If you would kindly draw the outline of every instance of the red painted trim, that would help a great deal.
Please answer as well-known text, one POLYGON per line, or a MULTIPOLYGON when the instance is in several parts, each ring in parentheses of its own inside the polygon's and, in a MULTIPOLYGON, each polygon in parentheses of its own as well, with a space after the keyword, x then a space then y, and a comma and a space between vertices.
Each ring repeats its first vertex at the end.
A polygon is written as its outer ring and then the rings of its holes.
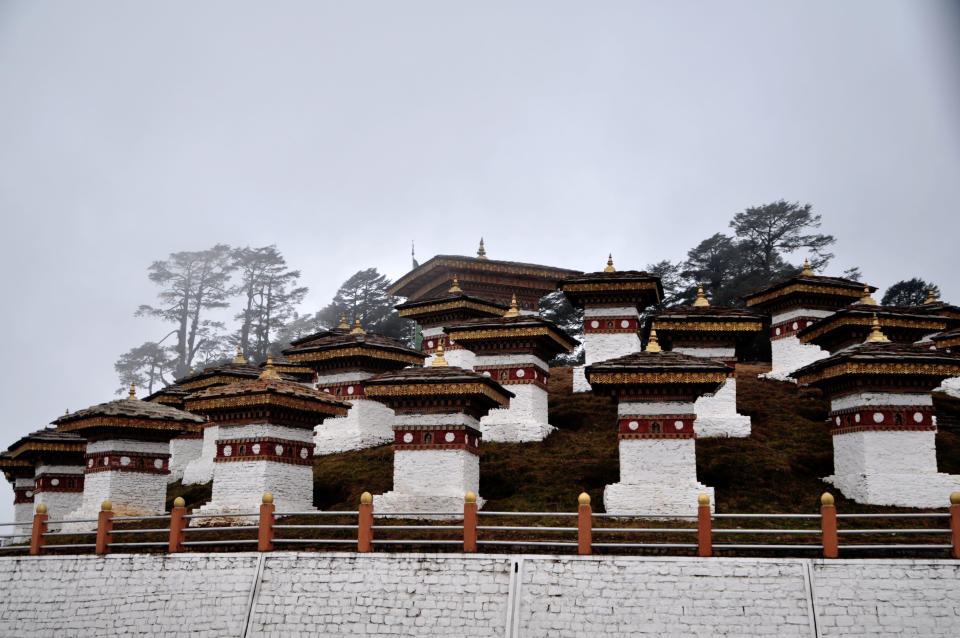
POLYGON ((216 441, 217 451, 213 462, 268 461, 296 465, 313 465, 313 443, 272 437, 252 437, 216 441))

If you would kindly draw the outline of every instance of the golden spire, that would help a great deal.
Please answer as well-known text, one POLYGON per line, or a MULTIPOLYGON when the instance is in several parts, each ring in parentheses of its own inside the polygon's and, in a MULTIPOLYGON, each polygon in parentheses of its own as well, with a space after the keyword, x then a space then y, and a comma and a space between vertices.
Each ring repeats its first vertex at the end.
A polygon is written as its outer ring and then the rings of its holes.
POLYGON ((609 253, 608 256, 607 264, 604 270, 604 272, 615 272, 615 269, 613 265, 612 253, 609 253))
POLYGON ((136 384, 132 381, 130 385, 129 393, 127 399, 130 400, 137 400, 135 385, 136 384))
POLYGON ((928 296, 923 305, 932 304, 938 302, 935 296, 933 287, 928 289, 928 296))
POLYGON ((345 313, 342 313, 340 323, 337 327, 337 329, 348 330, 350 329, 350 327, 346 320, 346 316, 345 313))
POLYGON ((359 318, 355 318, 355 323, 353 328, 349 334, 365 334, 365 330, 362 327, 359 318))
POLYGON ((860 304, 869 305, 878 305, 876 301, 872 298, 869 286, 865 285, 863 294, 859 302, 860 304))
POLYGON ((438 346, 437 353, 432 362, 431 367, 440 367, 449 366, 448 362, 444 359, 444 350, 441 342, 438 346))
POLYGON ((481 236, 479 246, 477 253, 477 259, 487 260, 484 244, 483 238, 481 236))
POLYGON ((503 316, 506 317, 514 317, 519 316, 518 304, 517 303, 516 294, 513 293, 510 307, 503 316))
POLYGON ((889 342, 890 340, 883 333, 878 319, 876 313, 873 314, 872 330, 864 342, 865 343, 889 342))
POLYGON ((651 329, 648 342, 644 352, 662 352, 662 349, 659 344, 657 335, 655 329, 651 329))
POLYGON ((814 274, 810 266, 809 260, 805 258, 804 266, 801 275, 808 276, 813 276, 814 274))
POLYGON ((67 409, 69 408, 65 409, 65 416, 69 416, 70 412, 69 414, 69 409, 67 409))
POLYGON ((453 281, 452 285, 448 291, 448 293, 462 293, 463 291, 459 285, 458 278, 456 274, 454 274, 453 281))
POLYGON ((261 373, 258 378, 261 379, 279 379, 281 378, 279 374, 274 367, 273 363, 273 359, 272 355, 268 354, 266 366, 261 373))
POLYGON ((247 360, 243 357, 242 348, 238 343, 237 349, 236 356, 232 363, 237 364, 246 364, 247 360))
POLYGON ((704 294, 702 284, 698 284, 698 288, 697 297, 693 305, 696 307, 709 307, 710 305, 704 294))
POLYGON ((195 373, 195 371, 193 367, 191 366, 189 370, 189 376, 193 376, 195 373))

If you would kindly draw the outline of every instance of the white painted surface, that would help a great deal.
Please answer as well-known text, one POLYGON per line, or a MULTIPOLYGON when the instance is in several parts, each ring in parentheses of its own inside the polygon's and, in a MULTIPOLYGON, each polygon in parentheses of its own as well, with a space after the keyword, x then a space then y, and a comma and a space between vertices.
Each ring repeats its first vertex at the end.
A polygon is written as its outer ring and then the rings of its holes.
MULTIPOLYGON (((163 513, 165 509, 167 478, 165 474, 156 474, 120 471, 106 471, 86 474, 81 506, 69 513, 51 518, 78 519, 96 518, 104 501, 110 501, 117 516, 153 515, 163 513)), ((95 529, 95 522, 64 526, 65 529, 95 529)))
POLYGON ((183 485, 205 484, 211 481, 213 477, 213 460, 216 455, 216 441, 218 436, 219 426, 210 425, 203 428, 203 437, 200 455, 185 465, 182 481, 183 485))
MULTIPOLYGON (((393 491, 374 496, 374 510, 382 512, 462 512, 464 495, 469 491, 479 494, 479 457, 465 450, 399 450, 394 452, 394 474, 393 491)), ((478 497, 478 505, 482 507, 484 500, 478 497)))
POLYGON ((679 346, 672 349, 672 351, 691 356, 708 359, 730 359, 736 356, 735 348, 731 347, 701 347, 679 346))
POLYGON ((324 384, 334 384, 356 382, 362 381, 374 376, 373 373, 360 371, 351 371, 347 372, 332 374, 318 374, 317 382, 314 387, 325 392, 324 384))
POLYGON ((852 635, 956 637, 960 620, 960 562, 952 560, 855 560, 515 555, 300 553, 268 553, 17 557, 0 557, 0 636, 62 636, 138 635, 211 638, 242 635, 249 609, 249 636, 343 635, 352 636, 407 635, 447 638, 454 636, 592 637, 651 636, 835 637, 852 635))
POLYGON ((632 333, 584 333, 583 338, 585 357, 585 364, 589 365, 641 351, 641 342, 638 334, 632 333))
MULTIPOLYGON (((82 505, 83 491, 68 492, 42 491, 35 494, 33 507, 43 504, 47 507, 48 513, 52 518, 64 518, 67 513, 73 511, 82 505)), ((82 481, 84 467, 80 465, 38 465, 35 469, 35 477, 39 478, 49 474, 66 474, 71 475, 82 481)))
POLYGON ((329 418, 315 427, 314 441, 316 455, 324 455, 353 450, 358 450, 390 443, 393 439, 392 427, 394 420, 394 412, 383 404, 376 401, 361 398, 348 401, 352 405, 346 416, 329 418))
POLYGON ((751 418, 737 413, 736 377, 729 377, 716 393, 699 397, 695 404, 695 410, 697 418, 694 424, 694 430, 698 437, 706 438, 729 437, 748 437, 751 432, 751 418))
POLYGON ((529 365, 536 365, 545 371, 549 371, 549 366, 547 362, 531 354, 523 353, 525 354, 505 355, 478 355, 476 362, 476 366, 506 366, 529 365))
POLYGON ((203 439, 202 438, 178 439, 172 439, 170 443, 170 452, 171 456, 169 464, 170 473, 167 478, 168 482, 172 483, 182 479, 186 468, 189 463, 199 459, 203 448, 203 439))
POLYGON ((952 397, 960 398, 960 377, 953 377, 942 380, 942 383, 934 391, 942 392, 952 397))
POLYGON ((589 392, 593 389, 585 377, 585 366, 575 366, 572 370, 572 392, 576 393, 589 392))
POLYGON ((589 305, 584 308, 584 317, 626 317, 639 318, 639 313, 635 306, 625 306, 619 307, 593 306, 589 305))
POLYGON ((771 315, 771 324, 774 325, 780 323, 799 317, 805 317, 824 318, 836 314, 830 310, 810 309, 799 308, 784 312, 771 315))
POLYGON ((772 366, 771 371, 760 376, 764 378, 787 381, 795 381, 789 376, 792 372, 804 366, 829 356, 829 352, 813 344, 804 344, 795 336, 789 336, 771 341, 772 366))
POLYGON ((674 415, 685 414, 693 414, 695 404, 691 402, 682 402, 678 401, 666 402, 640 402, 620 401, 617 406, 617 412, 619 416, 654 416, 674 414, 674 415))
POLYGON ((121 452, 125 451, 152 454, 169 454, 169 444, 165 442, 146 441, 142 441, 127 439, 108 439, 106 440, 92 441, 87 444, 86 453, 91 454, 106 452, 121 452))
MULTIPOLYGON (((449 366, 462 368, 468 370, 472 370, 475 364, 476 356, 473 352, 465 349, 444 350, 444 357, 449 366)), ((424 365, 428 367, 432 365, 437 355, 433 354, 429 356, 424 365)))
POLYGON ((862 393, 854 393, 831 399, 831 411, 837 411, 861 407, 880 406, 933 406, 932 396, 928 393, 899 393, 877 392, 864 392, 862 393))
POLYGON ((548 392, 535 384, 514 384, 506 387, 516 395, 510 401, 509 408, 495 408, 479 421, 483 440, 495 442, 526 442, 543 440, 556 428, 548 424, 548 392))
POLYGON ((395 425, 466 425, 479 430, 479 420, 463 412, 456 412, 454 413, 444 413, 422 414, 400 413, 395 416, 395 425))

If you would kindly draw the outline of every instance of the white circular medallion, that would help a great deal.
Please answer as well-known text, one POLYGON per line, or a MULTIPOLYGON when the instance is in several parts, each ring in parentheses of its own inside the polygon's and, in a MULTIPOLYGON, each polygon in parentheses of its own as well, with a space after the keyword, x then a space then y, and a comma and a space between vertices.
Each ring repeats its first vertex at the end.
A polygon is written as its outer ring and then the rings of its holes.
POLYGON ((309 453, 307 448, 302 448, 300 451, 300 457, 305 460, 308 457, 309 453))
POLYGON ((93 467, 94 461, 93 459, 89 459, 88 462, 88 467, 93 467))
POLYGON ((448 344, 451 346, 455 344, 454 338, 450 337, 448 339, 448 344))
POLYGON ((163 460, 158 458, 154 460, 154 467, 157 469, 162 469, 163 467, 163 460))
POLYGON ((884 417, 883 413, 879 412, 875 412, 873 415, 873 419, 875 423, 881 423, 884 421, 884 417))
POLYGON ((223 447, 223 452, 224 456, 228 457, 232 455, 232 446, 228 445, 227 445, 223 447))
POLYGON ((411 443, 413 440, 413 434, 408 432, 403 435, 403 441, 406 443, 411 443))
POLYGON ((923 420, 923 414, 919 412, 916 412, 913 416, 914 421, 917 423, 921 423, 923 420))
POLYGON ((127 466, 130 464, 131 460, 128 456, 123 456, 120 458, 120 462, 121 466, 127 466))
POLYGON ((538 379, 538 374, 536 370, 537 369, 534 369, 533 374, 534 379, 538 379))
POLYGON ((275 449, 277 455, 282 455, 284 450, 283 446, 278 444, 275 449))
POLYGON ((34 496, 34 492, 32 491, 27 491, 26 493, 26 497, 28 498, 32 498, 34 496))
POLYGON ((453 442, 455 438, 455 434, 451 432, 447 432, 445 435, 445 441, 449 443, 453 442))
POLYGON ((855 422, 859 423, 861 420, 861 415, 858 413, 856 413, 854 417, 855 421, 855 422))
POLYGON ((52 478, 50 482, 52 486, 58 486, 60 482, 58 478, 52 478))
POLYGON ((516 376, 519 378, 523 378, 525 375, 525 371, 522 369, 518 369, 516 372, 516 376))
POLYGON ((483 375, 487 377, 491 377, 491 375, 490 371, 485 371, 484 370, 483 375))
POLYGON ((678 420, 674 422, 674 425, 675 429, 680 430, 683 428, 683 421, 678 420))
POLYGON ((325 388, 323 391, 327 393, 330 393, 330 388, 325 388))
POLYGON ((261 448, 260 444, 252 444, 251 449, 253 454, 259 454, 261 448))
POLYGON ((103 465, 105 466, 109 465, 109 457, 104 457, 103 461, 103 465))
POLYGON ((591 328, 595 328, 593 329, 599 328, 600 324, 599 321, 595 320, 592 320, 590 326, 591 324, 591 328))
POLYGON ((428 348, 432 348, 434 347, 434 343, 432 340, 427 342, 427 346, 428 348))
POLYGON ((781 333, 781 328, 779 327, 778 326, 775 330, 775 334, 778 335, 782 334, 781 333))
POLYGON ((354 386, 348 386, 347 389, 347 393, 350 395, 354 394, 354 386))
POLYGON ((630 324, 629 320, 622 320, 621 323, 621 327, 624 328, 628 328, 630 324))
POLYGON ((835 419, 835 424, 839 426, 841 423, 841 418, 840 416, 836 416, 835 419))
POLYGON ((797 322, 793 322, 792 327, 793 330, 797 330, 799 327, 798 323, 797 322))
POLYGON ((639 425, 640 424, 636 421, 630 421, 628 424, 629 429, 634 431, 638 429, 639 425))

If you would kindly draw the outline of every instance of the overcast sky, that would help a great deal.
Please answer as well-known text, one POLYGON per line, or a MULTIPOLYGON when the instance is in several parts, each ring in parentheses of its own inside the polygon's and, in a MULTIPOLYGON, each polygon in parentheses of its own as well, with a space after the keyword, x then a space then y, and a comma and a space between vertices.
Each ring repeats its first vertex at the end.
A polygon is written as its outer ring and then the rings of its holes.
MULTIPOLYGON (((619 268, 636 268, 663 259, 676 260, 746 207, 780 199, 811 203, 837 241, 828 275, 859 265, 867 282, 882 288, 913 275, 937 282, 947 300, 960 303, 957 203, 960 199, 960 15, 955 2, 554 2, 202 2, 25 2, 0 1, 0 203, 4 300, 0 331, 8 343, 0 393, 0 448, 63 413, 114 398, 114 360, 126 349, 163 335, 163 326, 132 316, 138 305, 156 300, 145 268, 173 251, 203 249, 215 243, 278 246, 312 291, 301 310, 311 313, 327 303, 342 280, 360 268, 375 266, 393 279, 408 271, 412 238, 421 262, 437 253, 473 254, 482 234, 490 257, 597 271, 611 251, 619 268)), ((4 481, 0 493, 0 520, 12 519, 12 492, 4 481)))

